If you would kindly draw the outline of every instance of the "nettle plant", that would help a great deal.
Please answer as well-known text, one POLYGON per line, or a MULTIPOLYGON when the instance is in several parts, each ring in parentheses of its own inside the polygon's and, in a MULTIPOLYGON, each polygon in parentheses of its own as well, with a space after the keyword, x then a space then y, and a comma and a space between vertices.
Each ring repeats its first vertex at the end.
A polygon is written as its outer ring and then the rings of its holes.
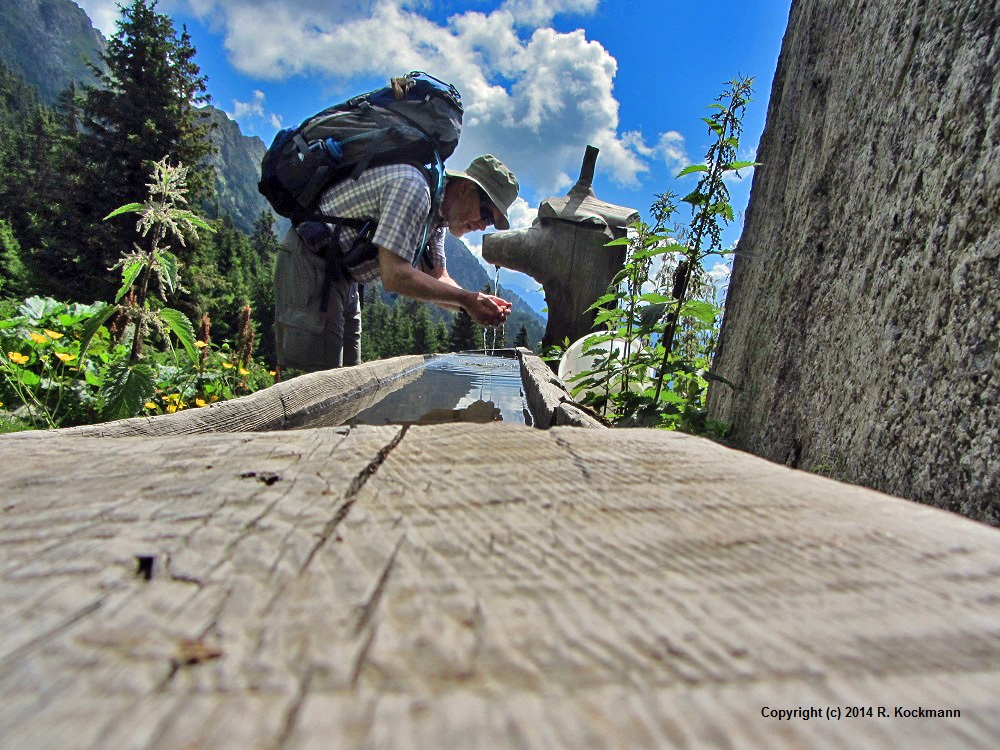
POLYGON ((721 238, 723 226, 735 218, 724 176, 759 164, 737 159, 743 116, 752 92, 753 78, 737 78, 710 108, 713 114, 703 119, 714 138, 703 163, 686 167, 676 176, 701 175, 695 189, 678 200, 691 206, 692 218, 687 225, 670 225, 677 211, 677 196, 669 191, 657 195, 651 209, 654 223, 636 222, 625 237, 608 244, 626 247, 626 262, 606 293, 593 304, 597 323, 604 331, 587 339, 582 353, 593 358, 593 367, 570 379, 575 396, 621 426, 654 426, 716 436, 724 434, 727 426, 707 419, 705 408, 708 384, 712 379, 731 385, 711 369, 721 315, 713 284, 702 264, 709 255, 728 255, 721 238))
POLYGON ((130 416, 138 412, 155 392, 156 380, 154 369, 142 358, 143 343, 152 331, 163 338, 168 330, 172 332, 193 363, 197 364, 200 356, 195 345, 196 337, 191 321, 182 313, 170 307, 155 307, 150 304, 150 292, 156 290, 164 303, 167 299, 166 294, 180 291, 178 261, 167 241, 172 237, 184 247, 187 237, 197 239, 197 228, 212 232, 213 228, 202 218, 182 207, 186 202, 187 167, 170 165, 165 157, 153 165, 148 201, 128 204, 110 213, 105 220, 129 213, 139 214, 137 229, 149 245, 144 248, 137 244, 120 258, 113 268, 121 268, 122 284, 115 297, 117 307, 109 306, 108 317, 117 312, 131 329, 129 355, 110 369, 105 381, 105 416, 111 419, 130 416))
POLYGON ((148 414, 172 412, 192 406, 200 406, 272 385, 274 373, 252 358, 254 339, 249 306, 242 309, 239 341, 234 345, 211 346, 209 317, 202 318, 202 339, 197 339, 192 324, 182 312, 166 306, 167 295, 180 291, 178 259, 170 250, 171 238, 183 244, 200 230, 215 231, 200 217, 184 208, 186 168, 169 165, 166 158, 153 165, 148 200, 116 208, 106 219, 131 213, 139 215, 137 229, 148 246, 134 245, 110 270, 120 269, 122 283, 113 302, 82 305, 35 297, 23 301, 16 314, 0 322, 0 430, 37 427, 55 427, 148 414), (163 350, 151 346, 156 340, 163 350))

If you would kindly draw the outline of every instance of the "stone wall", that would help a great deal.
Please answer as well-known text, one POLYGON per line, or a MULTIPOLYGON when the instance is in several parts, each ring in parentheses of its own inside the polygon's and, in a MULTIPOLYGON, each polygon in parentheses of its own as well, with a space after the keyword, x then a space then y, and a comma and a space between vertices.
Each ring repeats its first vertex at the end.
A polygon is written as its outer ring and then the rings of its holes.
POLYGON ((709 396, 712 416, 732 424, 731 443, 766 458, 953 510, 987 522, 1000 523, 1000 31, 1000 4, 994 0, 795 0, 773 86, 744 233, 736 256, 717 363, 719 372, 741 386, 737 392, 716 385, 709 396))

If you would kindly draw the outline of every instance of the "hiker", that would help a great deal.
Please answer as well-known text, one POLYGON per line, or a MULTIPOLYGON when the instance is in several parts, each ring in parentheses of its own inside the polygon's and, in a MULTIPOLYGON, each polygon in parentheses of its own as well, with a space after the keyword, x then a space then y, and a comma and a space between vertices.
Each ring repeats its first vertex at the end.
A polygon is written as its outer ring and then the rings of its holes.
POLYGON ((423 170, 405 163, 369 167, 357 178, 338 181, 321 194, 317 214, 369 221, 363 228, 305 220, 288 231, 279 250, 275 276, 277 357, 279 366, 311 371, 359 364, 361 343, 359 286, 381 278, 385 290, 456 310, 463 309, 480 324, 494 326, 504 323, 512 306, 502 298, 461 288, 447 273, 444 246, 446 230, 456 237, 491 226, 509 230, 508 210, 518 194, 518 182, 507 167, 491 154, 475 158, 465 171, 446 170, 443 197, 427 231, 432 192, 423 170), (325 274, 326 297, 313 280, 325 274), (421 246, 424 236, 428 237, 425 250, 421 246))

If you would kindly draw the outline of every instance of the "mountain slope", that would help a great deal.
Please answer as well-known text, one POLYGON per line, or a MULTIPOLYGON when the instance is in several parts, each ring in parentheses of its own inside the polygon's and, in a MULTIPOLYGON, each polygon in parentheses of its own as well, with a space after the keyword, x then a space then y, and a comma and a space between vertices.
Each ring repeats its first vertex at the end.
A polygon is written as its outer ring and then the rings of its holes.
MULTIPOLYGON (((0 0, 0 58, 9 69, 35 88, 44 103, 52 105, 70 83, 95 85, 99 82, 84 62, 84 58, 103 68, 102 56, 106 40, 93 26, 87 14, 71 0, 0 0)), ((214 204, 206 207, 214 216, 229 215, 236 226, 251 234, 256 218, 269 206, 257 190, 260 162, 266 147, 260 138, 243 136, 238 125, 221 110, 209 105, 202 110, 216 126, 211 130, 210 139, 218 152, 208 159, 215 168, 217 196, 214 204)))
POLYGON ((266 149, 264 142, 256 136, 244 136, 237 123, 221 110, 211 105, 200 109, 214 125, 209 137, 217 152, 208 159, 215 168, 216 201, 211 208, 216 215, 229 215, 236 226, 249 234, 253 232, 254 223, 262 211, 271 209, 257 189, 260 173, 259 165, 266 149))
POLYGON ((42 101, 47 104, 54 104, 63 90, 72 82, 94 85, 98 81, 85 61, 104 68, 101 58, 105 43, 103 36, 95 29, 86 13, 71 0, 0 0, 0 58, 10 69, 36 88, 42 101))

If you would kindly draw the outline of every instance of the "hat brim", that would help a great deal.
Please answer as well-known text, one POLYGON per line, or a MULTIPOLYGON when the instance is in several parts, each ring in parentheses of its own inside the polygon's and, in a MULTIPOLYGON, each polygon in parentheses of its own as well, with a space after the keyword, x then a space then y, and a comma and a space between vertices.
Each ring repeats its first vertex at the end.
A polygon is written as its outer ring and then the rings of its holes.
POLYGON ((510 229, 509 219, 505 211, 500 207, 500 203, 495 194, 474 177, 463 171, 446 169, 445 172, 448 177, 456 177, 468 180, 474 183, 487 195, 500 217, 494 224, 497 229, 502 230, 510 229))

